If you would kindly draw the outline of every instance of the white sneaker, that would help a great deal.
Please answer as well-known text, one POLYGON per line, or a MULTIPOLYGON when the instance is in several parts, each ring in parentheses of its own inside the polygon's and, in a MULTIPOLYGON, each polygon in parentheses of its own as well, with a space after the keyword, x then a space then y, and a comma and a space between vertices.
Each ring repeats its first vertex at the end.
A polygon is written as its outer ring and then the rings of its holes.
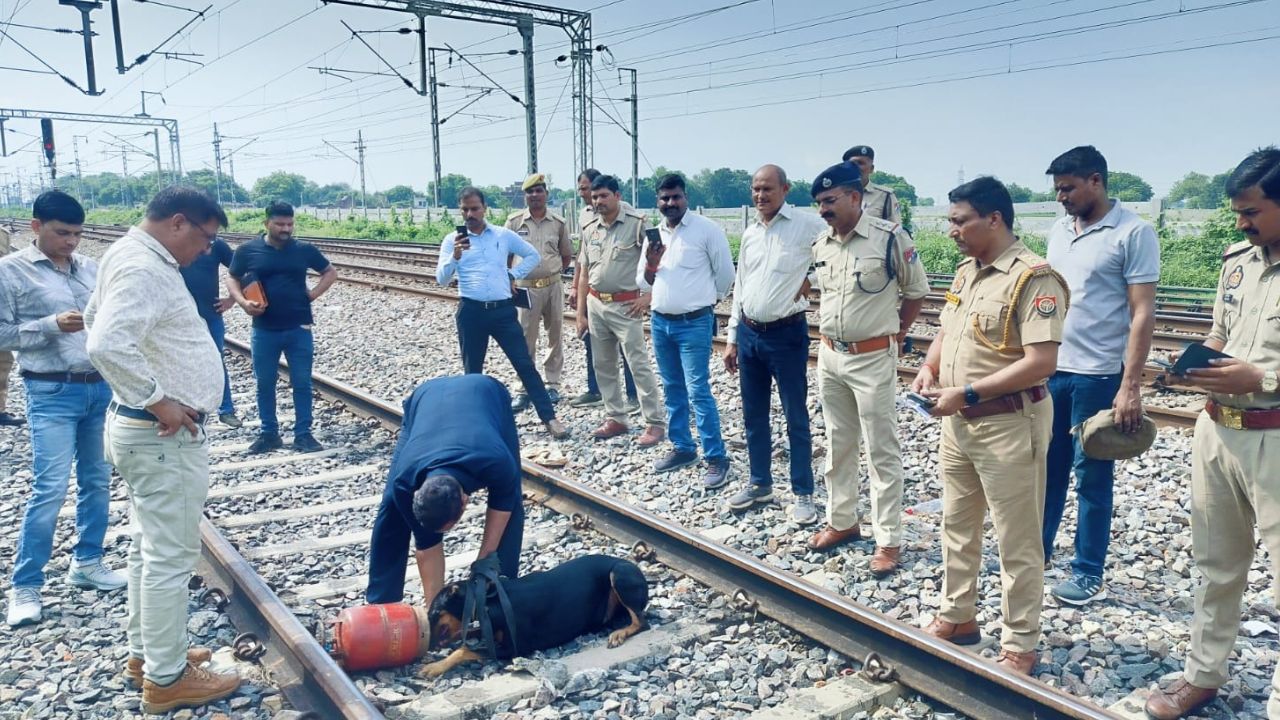
POLYGON ((113 591, 125 587, 127 583, 126 577, 107 568, 99 558, 87 564, 82 565, 72 559, 67 578, 69 583, 77 587, 85 589, 96 589, 102 591, 113 591))
POLYGON ((812 495, 797 495, 795 504, 792 509, 791 514, 793 521, 801 525, 807 525, 816 522, 818 518, 817 510, 812 495))
POLYGON ((12 588, 8 594, 9 602, 7 616, 7 622, 10 627, 16 627, 27 624, 36 623, 42 619, 42 602, 39 588, 28 587, 12 588))

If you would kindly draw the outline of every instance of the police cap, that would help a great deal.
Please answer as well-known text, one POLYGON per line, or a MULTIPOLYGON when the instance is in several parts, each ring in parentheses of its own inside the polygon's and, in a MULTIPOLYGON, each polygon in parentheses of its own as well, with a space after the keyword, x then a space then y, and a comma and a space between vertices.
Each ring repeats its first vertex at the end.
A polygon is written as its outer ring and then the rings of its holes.
POLYGON ((857 145, 846 151, 842 157, 843 161, 847 162, 856 157, 866 157, 874 162, 874 151, 870 146, 862 145, 857 145))
POLYGON ((546 181, 545 174, 541 173, 534 173, 527 177, 522 184, 522 191, 527 191, 536 186, 541 185, 545 188, 547 184, 546 181))
POLYGON ((1154 441, 1156 434, 1155 424, 1149 417, 1143 415, 1138 430, 1132 433, 1125 433, 1115 424, 1113 410, 1107 407, 1088 419, 1073 429, 1079 439, 1083 453, 1088 457, 1100 460, 1119 460, 1137 457, 1150 448, 1154 441))
POLYGON ((846 161, 828 168, 816 177, 811 187, 811 195, 816 198, 822 192, 839 187, 847 187, 862 191, 862 183, 861 172, 857 165, 846 161))

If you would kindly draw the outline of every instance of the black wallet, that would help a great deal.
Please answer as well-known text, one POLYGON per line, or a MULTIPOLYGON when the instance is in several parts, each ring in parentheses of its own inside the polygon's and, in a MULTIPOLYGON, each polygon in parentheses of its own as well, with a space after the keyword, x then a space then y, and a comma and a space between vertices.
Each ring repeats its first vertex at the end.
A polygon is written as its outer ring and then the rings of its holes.
POLYGON ((1171 367, 1170 372, 1175 375, 1185 375, 1188 369, 1212 367, 1210 360, 1221 358, 1230 358, 1231 356, 1219 351, 1209 348, 1201 343, 1190 343, 1185 347, 1176 363, 1171 367))
POLYGON ((514 305, 519 308, 531 309, 531 302, 530 295, 527 289, 523 288, 517 288, 514 290, 513 299, 514 305))

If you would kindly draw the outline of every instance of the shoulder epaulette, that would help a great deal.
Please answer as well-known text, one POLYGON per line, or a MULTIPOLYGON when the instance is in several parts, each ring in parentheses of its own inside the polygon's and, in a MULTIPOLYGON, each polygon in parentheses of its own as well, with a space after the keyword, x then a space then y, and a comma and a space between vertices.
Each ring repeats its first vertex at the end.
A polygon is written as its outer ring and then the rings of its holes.
POLYGON ((889 220, 884 219, 872 216, 869 216, 869 221, 872 226, 890 233, 896 232, 900 229, 900 225, 889 220))
POLYGON ((633 208, 628 208, 623 211, 625 215, 642 219, 646 219, 646 215, 642 212, 633 208))
POLYGON ((565 218, 558 214, 551 211, 547 212, 548 217, 561 223, 565 225, 566 221, 565 218))
POLYGON ((1253 246, 1251 242, 1247 240, 1244 240, 1231 245, 1227 247, 1223 254, 1224 259, 1229 258, 1242 253, 1244 251, 1252 248, 1253 246))
POLYGON ((886 186, 875 183, 868 182, 865 187, 868 189, 872 189, 892 195, 895 195, 895 191, 891 188, 886 186))
POLYGON ((976 259, 972 257, 967 257, 958 262, 957 268, 964 267, 967 265, 972 265, 976 259))

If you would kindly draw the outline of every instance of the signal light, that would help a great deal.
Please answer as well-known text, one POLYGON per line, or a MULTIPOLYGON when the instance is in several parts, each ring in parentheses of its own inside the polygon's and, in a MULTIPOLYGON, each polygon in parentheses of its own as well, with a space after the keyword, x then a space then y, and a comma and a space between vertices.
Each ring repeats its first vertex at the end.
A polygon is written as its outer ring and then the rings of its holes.
POLYGON ((52 122, 50 119, 41 119, 41 124, 43 147, 45 155, 50 164, 53 163, 55 155, 55 146, 52 122))

